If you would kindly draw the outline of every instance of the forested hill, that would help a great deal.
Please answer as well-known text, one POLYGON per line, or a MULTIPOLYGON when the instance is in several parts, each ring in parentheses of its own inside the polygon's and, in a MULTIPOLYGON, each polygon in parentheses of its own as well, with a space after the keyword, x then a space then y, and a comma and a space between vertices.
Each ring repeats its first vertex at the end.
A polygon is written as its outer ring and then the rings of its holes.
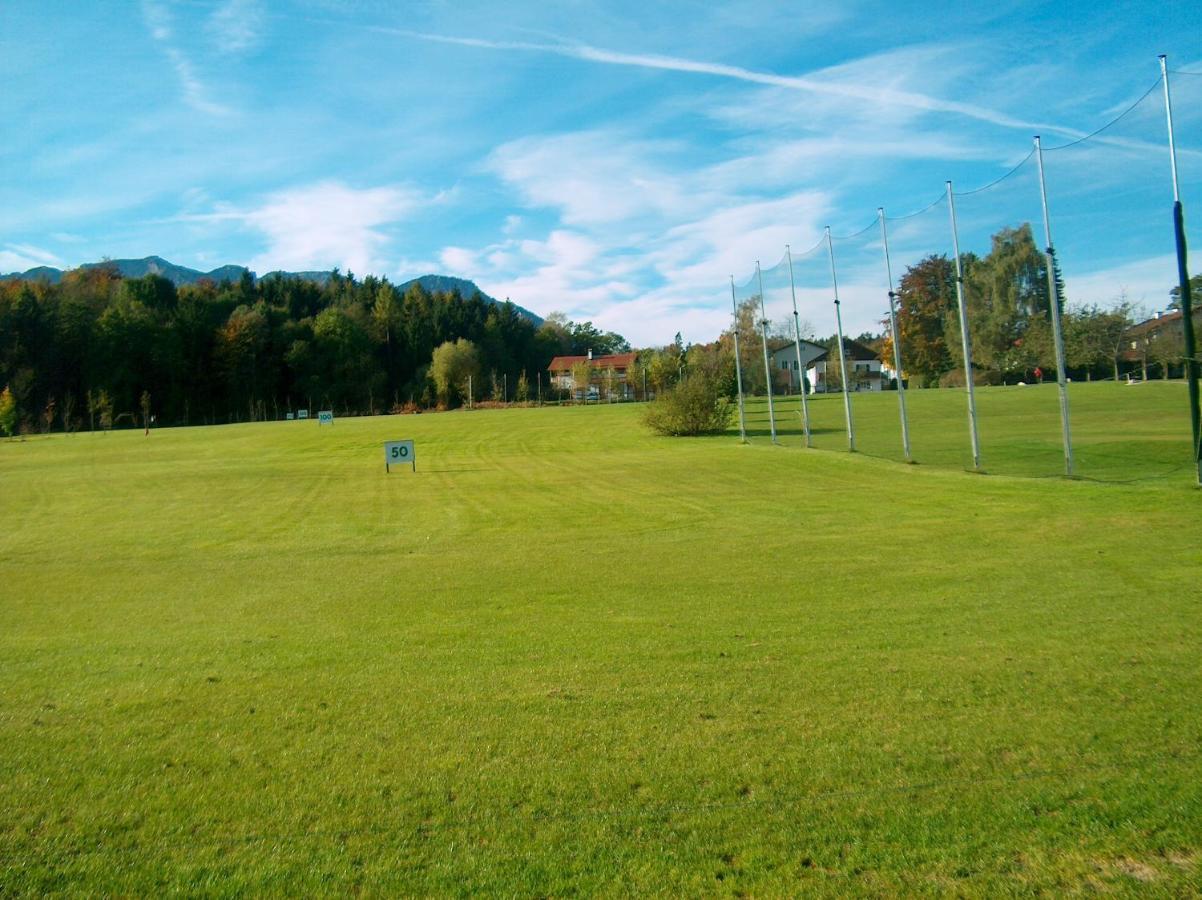
MULTIPOLYGON (((237 282, 247 270, 256 281, 261 279, 256 273, 241 265, 225 265, 206 272, 175 264, 158 256, 149 256, 141 259, 118 259, 80 265, 81 270, 105 267, 113 269, 125 278, 138 278, 151 274, 167 278, 177 286, 190 285, 206 279, 219 283, 224 281, 237 282)), ((397 289, 403 293, 412 283, 417 282, 429 293, 457 292, 464 297, 471 297, 478 292, 489 303, 500 302, 481 291, 474 282, 452 276, 429 274, 398 284, 397 289)), ((0 275, 0 280, 46 281, 51 284, 59 284, 65 271, 53 267, 41 266, 24 272, 0 275)), ((323 284, 331 278, 331 271, 306 271, 296 272, 274 271, 261 277, 280 276, 305 280, 323 284)), ((519 313, 528 318, 538 327, 543 321, 539 315, 521 306, 516 306, 519 313)))
POLYGON ((361 280, 335 272, 322 281, 272 275, 257 280, 245 269, 236 281, 204 279, 178 286, 166 276, 152 273, 135 278, 123 277, 114 265, 70 269, 56 284, 47 279, 0 281, 0 393, 7 387, 18 408, 20 428, 41 430, 92 422, 84 410, 107 406, 118 416, 140 410, 144 394, 159 424, 199 424, 277 418, 289 409, 318 407, 353 412, 381 412, 411 403, 422 407, 438 402, 429 372, 434 350, 447 342, 469 341, 478 364, 475 396, 510 396, 523 376, 530 385, 556 355, 618 352, 629 347, 620 336, 554 316, 538 326, 510 303, 491 302, 476 290, 468 297, 455 290, 428 291, 419 278, 401 287, 371 276, 361 280))

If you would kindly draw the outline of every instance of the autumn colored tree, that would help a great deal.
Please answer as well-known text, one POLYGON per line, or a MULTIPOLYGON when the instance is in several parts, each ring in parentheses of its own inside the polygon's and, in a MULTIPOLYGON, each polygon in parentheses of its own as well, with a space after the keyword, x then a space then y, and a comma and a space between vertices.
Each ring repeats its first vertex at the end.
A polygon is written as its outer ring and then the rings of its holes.
POLYGON ((0 393, 0 432, 10 438, 16 433, 18 416, 16 401, 8 385, 0 393))
MULTIPOLYGON (((937 384, 940 376, 952 368, 953 363, 944 329, 947 314, 956 309, 955 272, 952 261, 943 255, 930 255, 906 270, 899 283, 897 294, 898 311, 897 315, 901 344, 904 374, 918 386, 937 384)), ((886 335, 881 353, 884 360, 893 360, 892 335, 886 335)))
MULTIPOLYGON (((764 370, 762 355, 762 346, 763 338, 759 323, 760 317, 760 298, 758 294, 747 298, 738 305, 734 328, 738 331, 739 360, 742 372, 744 392, 751 395, 766 395, 766 374, 764 370)), ((732 329, 728 334, 734 334, 732 329)))
POLYGON ((217 360, 226 380, 228 394, 234 408, 254 408, 264 394, 267 361, 266 354, 269 329, 264 309, 239 306, 231 314, 224 326, 219 330, 216 351, 217 360))

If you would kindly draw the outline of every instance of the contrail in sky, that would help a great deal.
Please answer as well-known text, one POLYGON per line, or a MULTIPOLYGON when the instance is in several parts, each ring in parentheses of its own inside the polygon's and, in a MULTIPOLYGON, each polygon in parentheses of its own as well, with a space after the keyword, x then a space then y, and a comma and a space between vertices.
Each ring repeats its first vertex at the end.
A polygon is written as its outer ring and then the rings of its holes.
POLYGON ((494 50, 510 50, 547 53, 568 58, 605 64, 707 75, 816 94, 865 101, 878 104, 893 104, 926 111, 956 114, 1002 127, 1023 129, 1031 133, 1054 132, 1073 137, 1082 137, 1085 133, 1059 126, 1024 121, 980 105, 944 100, 915 92, 873 87, 843 82, 833 82, 800 76, 785 76, 751 70, 743 67, 654 54, 633 54, 599 48, 580 43, 544 43, 520 41, 504 41, 433 34, 373 25, 373 30, 426 41, 494 50))

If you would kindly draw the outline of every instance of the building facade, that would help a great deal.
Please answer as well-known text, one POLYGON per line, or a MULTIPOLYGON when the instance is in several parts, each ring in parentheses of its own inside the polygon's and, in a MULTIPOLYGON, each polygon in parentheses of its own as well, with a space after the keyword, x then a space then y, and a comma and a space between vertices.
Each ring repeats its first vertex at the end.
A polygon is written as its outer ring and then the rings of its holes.
MULTIPOLYGON (((882 364, 875 351, 855 341, 844 338, 844 354, 850 391, 882 391, 886 384, 882 372, 882 364)), ((829 353, 825 356, 816 360, 807 373, 811 393, 823 393, 841 390, 838 353, 829 353)))
POLYGON ((575 399, 629 399, 634 389, 628 382, 629 373, 634 367, 637 357, 635 352, 594 356, 591 351, 585 356, 557 356, 548 365, 549 376, 552 387, 565 391, 570 391, 575 399), (587 364, 589 368, 589 387, 583 390, 574 383, 573 369, 582 364, 587 364))
POLYGON ((816 343, 803 339, 800 343, 801 366, 798 365, 798 347, 793 340, 769 340, 770 366, 773 373, 773 392, 794 394, 801 391, 803 383, 803 372, 807 372, 817 360, 824 358, 827 352, 826 348, 816 343))

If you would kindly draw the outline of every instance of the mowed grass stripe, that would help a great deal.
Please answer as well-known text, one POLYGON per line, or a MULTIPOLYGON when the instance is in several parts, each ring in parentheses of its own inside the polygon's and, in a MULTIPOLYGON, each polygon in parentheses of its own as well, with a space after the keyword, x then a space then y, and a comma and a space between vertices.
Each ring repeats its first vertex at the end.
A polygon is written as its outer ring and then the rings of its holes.
MULTIPOLYGON (((981 477, 946 468, 721 439, 654 439, 638 425, 638 408, 599 406, 294 423, 45 438, 1 444, 0 885, 7 891, 497 893, 984 893, 1144 886, 1178 894, 1197 884, 1201 797, 1197 579, 1202 519, 1188 473, 1129 484, 981 477), (383 440, 415 438, 419 471, 383 474, 383 440)), ((1082 386, 1082 433, 1104 435, 1148 474, 1147 445, 1181 448, 1174 385, 1082 386), (1115 441, 1110 417, 1129 423, 1129 441, 1115 441)), ((950 426, 936 435, 951 449, 962 436, 962 393, 928 392, 950 426)), ((896 417, 896 397, 855 398, 864 434, 896 417)), ((1046 386, 1018 396, 1046 400, 1046 386)))
MULTIPOLYGON (((1190 434, 1185 384, 1176 381, 1133 384, 1104 382, 1070 384, 1068 389, 1076 475, 1111 482, 1178 476, 1190 479, 1190 434)), ((1060 476, 1065 472, 1057 389, 1053 382, 1040 385, 979 388, 975 391, 983 471, 987 473, 1028 477, 1060 476)), ((972 469, 966 393, 962 389, 910 390, 906 393, 913 459, 919 463, 944 468, 972 469)), ((900 461, 904 459, 896 392, 851 394, 857 449, 862 454, 900 461)), ((819 449, 847 451, 848 443, 842 394, 810 396, 808 402, 814 446, 819 449)), ((795 396, 774 398, 778 438, 783 446, 804 447, 800 400, 795 396)), ((754 442, 766 441, 770 434, 766 398, 749 398, 747 405, 748 432, 754 442)))

